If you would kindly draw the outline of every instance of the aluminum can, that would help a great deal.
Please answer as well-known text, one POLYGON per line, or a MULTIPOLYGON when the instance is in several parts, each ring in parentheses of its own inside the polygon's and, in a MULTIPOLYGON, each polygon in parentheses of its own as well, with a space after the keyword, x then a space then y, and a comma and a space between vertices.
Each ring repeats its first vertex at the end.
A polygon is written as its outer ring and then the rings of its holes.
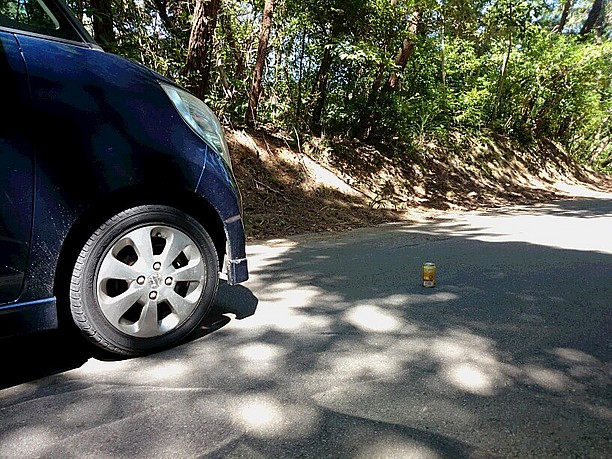
POLYGON ((436 273, 436 267, 435 263, 431 262, 425 262, 422 267, 422 283, 423 287, 435 287, 436 279, 435 281, 436 273))

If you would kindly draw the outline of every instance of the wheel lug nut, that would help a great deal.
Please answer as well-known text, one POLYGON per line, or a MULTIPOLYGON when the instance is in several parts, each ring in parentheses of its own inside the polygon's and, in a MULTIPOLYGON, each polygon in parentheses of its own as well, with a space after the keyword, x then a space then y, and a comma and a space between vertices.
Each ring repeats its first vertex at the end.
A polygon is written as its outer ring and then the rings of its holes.
POLYGON ((171 277, 167 277, 165 280, 165 284, 169 286, 170 285, 172 284, 173 280, 171 277))
POLYGON ((161 263, 159 262, 155 262, 153 266, 154 270, 159 271, 161 267, 161 263))
POLYGON ((156 291, 152 291, 151 293, 150 291, 149 297, 151 300, 155 300, 157 297, 157 293, 156 291))
POLYGON ((137 282, 139 285, 143 285, 145 282, 145 278, 144 276, 140 276, 137 278, 137 282))

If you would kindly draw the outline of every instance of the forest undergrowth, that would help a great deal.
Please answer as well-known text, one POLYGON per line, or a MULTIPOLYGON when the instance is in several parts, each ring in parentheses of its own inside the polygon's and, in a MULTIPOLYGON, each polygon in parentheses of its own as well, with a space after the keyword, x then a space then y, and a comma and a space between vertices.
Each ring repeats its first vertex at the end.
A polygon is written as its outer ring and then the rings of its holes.
POLYGON ((457 132, 450 134, 444 142, 423 138, 409 145, 369 145, 358 140, 339 137, 300 137, 295 134, 260 130, 228 130, 227 134, 235 173, 242 194, 246 233, 249 241, 283 238, 306 233, 336 232, 385 223, 431 218, 450 211, 482 210, 511 205, 527 205, 575 197, 575 187, 612 193, 612 176, 592 170, 574 160, 556 143, 542 140, 522 143, 497 135, 468 135, 457 132))

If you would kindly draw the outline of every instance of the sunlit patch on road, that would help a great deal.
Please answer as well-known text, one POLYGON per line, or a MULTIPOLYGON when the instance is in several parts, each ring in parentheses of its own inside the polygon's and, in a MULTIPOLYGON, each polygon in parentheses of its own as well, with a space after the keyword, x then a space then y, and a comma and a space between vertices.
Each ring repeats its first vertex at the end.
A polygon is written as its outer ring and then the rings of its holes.
POLYGON ((273 396, 267 394, 244 395, 234 401, 231 409, 233 421, 240 425, 250 435, 263 438, 281 438, 290 439, 307 437, 313 434, 319 428, 320 416, 317 409, 306 405, 287 403, 283 403, 273 396))
POLYGON ((274 345, 254 342, 254 343, 245 345, 237 349, 237 354, 241 356, 245 361, 256 362, 260 364, 263 362, 271 362, 277 359, 282 353, 282 347, 274 345))
POLYGON ((567 390, 572 384, 571 380, 562 372, 555 370, 535 365, 527 365, 522 368, 527 383, 535 384, 543 388, 554 392, 567 390))
POLYGON ((191 369, 187 361, 172 361, 170 362, 161 362, 144 371, 146 371, 151 379, 159 381, 165 381, 178 379, 189 371, 191 369))
POLYGON ((467 392, 475 394, 489 396, 494 394, 494 381, 491 376, 481 369, 471 364, 459 364, 457 365, 451 365, 446 374, 447 379, 455 386, 467 392))
POLYGON ((286 364, 284 357, 285 352, 283 347, 281 346, 258 342, 242 345, 235 350, 235 354, 240 360, 241 370, 246 374, 253 376, 271 376, 286 364))
POLYGON ((381 332, 397 332, 402 326, 402 321, 400 317, 395 317, 392 313, 374 305, 361 305, 353 308, 346 312, 345 319, 354 326, 364 331, 381 332))
POLYGON ((0 457, 17 457, 17 452, 20 457, 39 457, 43 456, 48 444, 52 443, 58 439, 47 429, 43 427, 29 426, 23 426, 3 435, 0 445, 0 457))
POLYGON ((532 208, 514 208, 505 215, 501 215, 493 220, 488 213, 468 214, 462 215, 463 225, 457 225, 457 220, 450 218, 446 221, 435 225, 416 225, 408 231, 415 232, 421 231, 467 238, 484 242, 502 243, 507 242, 521 242, 569 250, 591 251, 612 254, 612 242, 607 236, 609 231, 603 223, 612 219, 612 213, 593 216, 583 215, 577 212, 576 215, 570 214, 555 204, 541 205, 543 210, 536 214, 532 208), (575 238, 576 234, 588 235, 588 237, 575 238))
POLYGON ((372 444, 362 450, 356 457, 358 459, 437 459, 443 457, 435 451, 428 447, 414 440, 398 436, 388 436, 374 440, 372 444))

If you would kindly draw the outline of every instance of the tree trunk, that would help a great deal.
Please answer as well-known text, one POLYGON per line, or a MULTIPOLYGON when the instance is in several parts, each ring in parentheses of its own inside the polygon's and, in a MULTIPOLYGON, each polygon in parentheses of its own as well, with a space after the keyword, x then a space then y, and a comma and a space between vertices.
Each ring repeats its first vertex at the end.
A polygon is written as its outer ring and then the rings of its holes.
POLYGON ((565 0, 564 4, 563 5, 562 13, 558 24, 554 27, 553 31, 557 32, 558 33, 562 33, 566 24, 567 18, 569 14, 569 11, 574 2, 574 0, 565 0))
POLYGON ((580 35, 583 37, 589 33, 594 30, 597 42, 601 42, 601 37, 603 26, 604 25, 606 0, 594 0, 590 10, 587 18, 580 31, 580 35))
MULTIPOLYGON (((353 131, 355 137, 362 140, 368 138, 372 133, 374 121, 374 113, 372 109, 381 92, 386 93, 396 91, 399 87, 400 76, 399 73, 404 70, 408 62, 414 51, 417 36, 424 34, 424 29, 422 21, 422 14, 420 10, 416 10, 409 20, 409 36, 404 39, 395 59, 393 70, 381 90, 384 64, 380 66, 377 73, 370 91, 365 109, 365 113, 361 118, 353 131)), ((391 5, 395 6, 398 2, 394 0, 391 5)))
MULTIPOLYGON (((424 33, 422 21, 422 14, 420 10, 416 10, 410 19, 409 32, 409 36, 404 39, 394 61, 395 68, 383 86, 384 64, 380 65, 369 93, 364 113, 360 118, 353 130, 353 136, 361 140, 366 139, 371 135, 374 122, 374 115, 373 106, 378 99, 380 94, 398 90, 400 78, 399 72, 403 71, 414 51, 416 44, 416 36, 424 33)), ((392 0, 392 6, 396 6, 398 0, 392 0)))
POLYGON ((353 129, 352 135, 356 138, 362 140, 369 137, 374 118, 374 112, 372 109, 378 98, 380 89, 382 85, 383 78, 385 70, 385 65, 384 62, 379 64, 379 67, 373 82, 364 108, 364 112, 359 120, 353 129))
POLYGON ((246 67, 244 51, 240 49, 235 37, 232 25, 226 14, 221 14, 220 17, 221 25, 227 41, 235 61, 234 77, 242 81, 244 73, 246 67))
POLYGON ((214 33, 216 28, 218 13, 220 5, 220 0, 196 0, 196 6, 193 14, 192 25, 187 54, 186 62, 183 71, 185 75, 194 74, 196 81, 190 86, 193 93, 198 97, 202 99, 208 94, 211 84, 211 71, 214 33))
POLYGON ((446 48, 445 35, 446 31, 445 22, 445 18, 443 12, 441 14, 441 23, 442 21, 441 30, 441 81, 443 86, 446 86, 446 48))
POLYGON ((275 4, 275 0, 265 0, 260 33, 259 43, 256 60, 252 85, 250 94, 248 107, 245 116, 245 123, 250 127, 254 127, 257 119, 257 111, 259 100, 261 95, 263 74, 267 55, 267 51, 275 4))
MULTIPOLYGON (((303 30, 301 34, 300 51, 298 71, 297 94, 295 117, 295 125, 299 128, 297 129, 301 128, 302 122, 303 121, 302 114, 303 110, 302 93, 302 89, 304 69, 305 49, 306 35, 306 31, 303 30)), ((284 72, 288 73, 285 66, 284 72)), ((290 81, 290 78, 285 78, 289 81, 290 81)))
POLYGON ((498 83, 497 94, 492 114, 492 120, 495 120, 497 117, 502 103, 505 84, 512 47, 512 34, 510 31, 509 33, 507 45, 507 49, 503 59, 502 66, 498 83))
MULTIPOLYGON (((513 44, 512 37, 513 31, 511 27, 507 31, 507 47, 503 59, 497 86, 497 92, 490 118, 490 121, 494 121, 497 119, 502 103, 505 87, 505 82, 513 44)), ((508 17, 513 18, 513 6, 510 2, 508 13, 508 17)))
POLYGON ((414 51, 416 44, 416 36, 423 33, 422 20, 422 14, 420 10, 416 10, 413 14, 410 20, 409 31, 409 36, 404 39, 395 60, 395 69, 389 78, 386 88, 388 90, 395 91, 398 87, 400 79, 400 74, 405 68, 414 51))
POLYGON ((114 32, 113 21, 112 0, 91 0, 91 5, 93 9, 93 30, 95 40, 104 48, 113 51, 117 44, 114 32))
POLYGON ((324 52, 322 60, 314 83, 313 92, 316 95, 311 122, 311 128, 314 134, 321 135, 322 129, 321 119, 326 97, 327 83, 329 71, 332 63, 332 57, 331 52, 328 46, 326 46, 324 52))

